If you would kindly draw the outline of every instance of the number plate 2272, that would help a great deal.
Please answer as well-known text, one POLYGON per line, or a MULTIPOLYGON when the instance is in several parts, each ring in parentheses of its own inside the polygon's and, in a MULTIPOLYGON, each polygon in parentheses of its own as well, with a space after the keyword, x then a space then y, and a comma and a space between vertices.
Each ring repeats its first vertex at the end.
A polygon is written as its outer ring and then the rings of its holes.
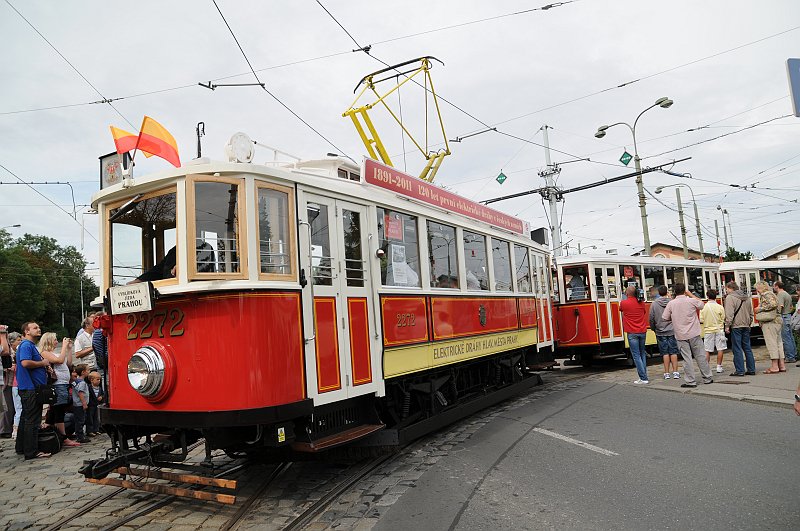
POLYGON ((127 340, 144 339, 155 337, 163 338, 166 337, 175 337, 182 336, 185 331, 183 323, 185 315, 183 311, 179 308, 174 308, 170 309, 162 309, 157 311, 133 314, 126 315, 126 323, 128 327, 127 336, 127 340))

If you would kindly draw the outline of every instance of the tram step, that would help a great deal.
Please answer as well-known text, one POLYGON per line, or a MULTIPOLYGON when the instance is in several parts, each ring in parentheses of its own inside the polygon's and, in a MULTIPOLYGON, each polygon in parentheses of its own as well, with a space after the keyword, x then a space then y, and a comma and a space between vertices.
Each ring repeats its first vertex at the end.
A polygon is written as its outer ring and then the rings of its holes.
POLYGON ((372 434, 384 428, 385 424, 364 424, 318 439, 309 442, 297 441, 292 443, 292 447, 295 451, 304 452, 316 452, 342 445, 362 438, 372 434))

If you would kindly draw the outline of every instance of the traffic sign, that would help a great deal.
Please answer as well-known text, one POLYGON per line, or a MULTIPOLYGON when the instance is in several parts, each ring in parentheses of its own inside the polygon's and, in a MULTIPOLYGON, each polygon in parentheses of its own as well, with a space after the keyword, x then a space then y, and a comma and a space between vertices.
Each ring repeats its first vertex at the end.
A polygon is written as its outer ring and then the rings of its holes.
POLYGON ((626 151, 624 151, 624 152, 620 158, 619 161, 623 163, 623 164, 627 166, 631 160, 632 159, 632 155, 626 151))
POLYGON ((500 174, 496 177, 496 181, 500 184, 502 185, 507 178, 507 177, 504 173, 500 172, 500 174))

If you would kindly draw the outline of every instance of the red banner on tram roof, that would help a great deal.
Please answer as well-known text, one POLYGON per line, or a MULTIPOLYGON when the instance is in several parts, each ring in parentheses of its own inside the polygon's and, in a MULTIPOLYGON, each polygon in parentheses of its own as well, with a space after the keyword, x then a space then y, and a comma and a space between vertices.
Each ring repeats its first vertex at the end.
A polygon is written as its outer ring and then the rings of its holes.
POLYGON ((472 201, 428 183, 416 177, 408 175, 371 159, 365 159, 364 170, 366 182, 429 204, 502 228, 521 234, 525 234, 526 225, 522 220, 490 208, 486 206, 472 201))

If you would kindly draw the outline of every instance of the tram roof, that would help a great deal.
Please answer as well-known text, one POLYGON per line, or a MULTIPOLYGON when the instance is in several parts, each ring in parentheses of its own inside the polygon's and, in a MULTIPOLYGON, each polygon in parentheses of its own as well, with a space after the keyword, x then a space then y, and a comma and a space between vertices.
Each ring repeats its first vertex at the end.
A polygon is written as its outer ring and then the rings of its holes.
POLYGON ((562 257, 557 257, 556 260, 559 266, 567 265, 586 264, 610 264, 629 265, 633 264, 675 266, 717 268, 719 264, 697 260, 659 258, 644 256, 604 255, 577 255, 562 257))
POLYGON ((723 271, 763 269, 782 268, 800 268, 800 260, 771 260, 767 261, 761 260, 753 260, 749 261, 725 262, 720 265, 720 270, 723 271))

